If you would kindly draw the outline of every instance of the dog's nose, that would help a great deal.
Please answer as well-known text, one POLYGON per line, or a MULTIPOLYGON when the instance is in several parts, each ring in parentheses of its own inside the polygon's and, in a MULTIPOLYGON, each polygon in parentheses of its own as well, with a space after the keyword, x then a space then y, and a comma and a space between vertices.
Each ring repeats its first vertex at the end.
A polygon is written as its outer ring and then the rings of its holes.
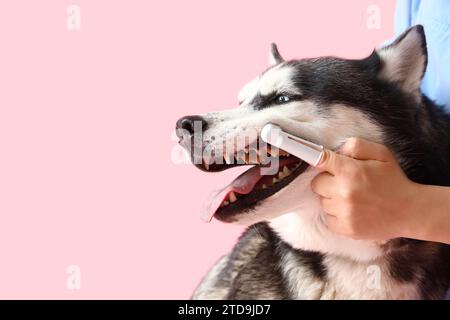
POLYGON ((186 116, 179 119, 176 124, 176 129, 177 135, 180 139, 181 138, 183 137, 183 133, 187 132, 190 136, 194 135, 195 130, 202 130, 198 133, 205 131, 207 128, 207 124, 206 120, 202 117, 197 115, 189 115, 191 116, 186 116))

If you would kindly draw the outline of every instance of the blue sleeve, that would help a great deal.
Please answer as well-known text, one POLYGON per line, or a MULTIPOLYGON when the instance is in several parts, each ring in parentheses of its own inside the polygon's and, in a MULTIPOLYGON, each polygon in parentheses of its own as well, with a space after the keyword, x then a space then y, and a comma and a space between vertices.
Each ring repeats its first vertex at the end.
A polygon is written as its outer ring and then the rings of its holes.
POLYGON ((401 33, 412 25, 423 24, 427 40, 428 58, 428 64, 426 73, 422 82, 422 91, 430 98, 446 108, 450 113, 450 1, 446 0, 398 0, 397 5, 395 19, 395 31, 397 35, 401 33))
POLYGON ((413 5, 413 1, 407 0, 398 0, 397 2, 395 16, 395 33, 397 36, 407 29, 413 25, 412 22, 412 14, 416 12, 417 11, 412 9, 413 5))

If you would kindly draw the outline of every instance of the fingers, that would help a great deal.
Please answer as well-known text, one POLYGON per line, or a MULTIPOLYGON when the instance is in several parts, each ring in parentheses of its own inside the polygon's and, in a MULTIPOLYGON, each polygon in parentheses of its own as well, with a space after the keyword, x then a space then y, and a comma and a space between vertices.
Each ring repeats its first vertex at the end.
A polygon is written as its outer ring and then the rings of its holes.
POLYGON ((343 161, 342 156, 328 149, 324 149, 321 157, 318 164, 315 167, 321 170, 326 171, 334 175, 338 174, 343 161))
POLYGON ((333 182, 333 175, 327 172, 325 172, 318 174, 311 182, 311 187, 312 191, 319 195, 319 196, 327 198, 332 198, 333 194, 333 191, 336 189, 333 182))
POLYGON ((394 159, 394 157, 390 151, 386 146, 360 138, 349 138, 339 150, 339 154, 345 155, 356 159, 363 160, 369 160, 390 161, 394 159))
POLYGON ((326 171, 334 175, 338 175, 346 165, 351 165, 349 157, 360 160, 395 161, 395 158, 391 152, 386 146, 360 138, 349 138, 342 146, 337 153, 328 149, 324 149, 321 157, 316 167, 321 170, 326 171))

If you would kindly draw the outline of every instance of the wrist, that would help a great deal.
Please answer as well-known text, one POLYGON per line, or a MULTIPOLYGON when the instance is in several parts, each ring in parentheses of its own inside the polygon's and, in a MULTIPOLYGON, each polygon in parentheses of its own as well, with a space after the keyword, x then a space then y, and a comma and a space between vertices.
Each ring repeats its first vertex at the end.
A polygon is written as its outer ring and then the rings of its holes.
POLYGON ((417 239, 423 237, 423 233, 425 232, 423 214, 430 198, 429 195, 430 191, 427 185, 423 185, 409 180, 409 184, 406 190, 406 195, 403 203, 399 203, 401 207, 400 212, 400 218, 397 224, 398 228, 397 232, 400 237, 413 238, 417 239))
POLYGON ((436 235, 434 234, 436 230, 443 221, 440 221, 440 211, 442 211, 442 206, 447 206, 441 202, 445 201, 445 199, 441 193, 441 188, 436 186, 419 184, 413 182, 413 188, 411 194, 411 199, 407 205, 408 211, 405 216, 404 228, 402 237, 424 240, 433 240, 436 235))

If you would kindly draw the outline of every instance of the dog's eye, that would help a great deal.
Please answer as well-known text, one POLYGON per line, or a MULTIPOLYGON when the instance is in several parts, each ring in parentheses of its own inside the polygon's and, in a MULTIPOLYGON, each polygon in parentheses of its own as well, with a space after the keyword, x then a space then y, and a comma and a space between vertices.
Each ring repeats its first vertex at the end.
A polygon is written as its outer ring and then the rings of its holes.
POLYGON ((276 97, 276 101, 278 104, 282 104, 287 103, 291 101, 290 97, 286 95, 279 95, 276 97))

